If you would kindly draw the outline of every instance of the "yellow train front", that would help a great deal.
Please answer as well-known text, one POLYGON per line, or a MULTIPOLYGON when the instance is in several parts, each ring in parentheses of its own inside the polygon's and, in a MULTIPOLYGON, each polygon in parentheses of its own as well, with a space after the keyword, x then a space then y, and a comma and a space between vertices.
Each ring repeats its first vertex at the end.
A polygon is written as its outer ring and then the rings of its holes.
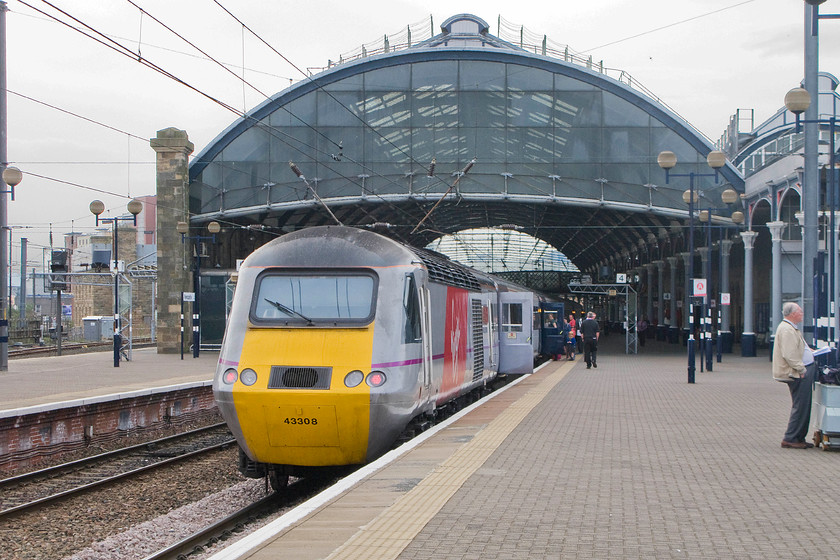
POLYGON ((252 253, 242 265, 214 382, 214 397, 242 450, 240 468, 247 476, 269 476, 282 482, 288 475, 305 476, 320 468, 365 463, 387 451, 411 421, 421 419, 455 399, 484 387, 498 372, 525 373, 533 369, 531 321, 532 294, 498 286, 492 278, 432 254, 360 229, 330 226, 309 228, 282 236, 252 253))

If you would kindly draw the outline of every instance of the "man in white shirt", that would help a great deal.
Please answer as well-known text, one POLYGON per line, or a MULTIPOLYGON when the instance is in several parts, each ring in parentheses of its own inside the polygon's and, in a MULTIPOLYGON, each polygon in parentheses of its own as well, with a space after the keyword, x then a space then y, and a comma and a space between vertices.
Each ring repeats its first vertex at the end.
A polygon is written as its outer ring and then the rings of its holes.
POLYGON ((806 343, 797 325, 803 320, 803 312, 800 306, 794 302, 786 302, 783 307, 783 319, 777 328, 774 341, 772 368, 774 379, 788 385, 792 400, 792 407, 787 430, 781 443, 781 447, 786 448, 806 449, 815 446, 804 440, 809 428, 812 398, 811 394, 815 368, 813 353, 806 343))

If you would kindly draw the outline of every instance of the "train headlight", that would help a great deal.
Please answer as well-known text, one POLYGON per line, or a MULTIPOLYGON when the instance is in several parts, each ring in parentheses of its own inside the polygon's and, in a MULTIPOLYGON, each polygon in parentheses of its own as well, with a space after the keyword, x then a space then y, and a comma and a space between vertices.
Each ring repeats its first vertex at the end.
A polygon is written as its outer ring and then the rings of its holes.
POLYGON ((372 387, 379 387, 383 385, 386 381, 386 377, 384 373, 380 371, 372 371, 367 375, 366 380, 367 384, 372 387))
POLYGON ((357 370, 353 370, 346 375, 344 381, 345 385, 349 388, 353 388, 359 385, 364 379, 364 375, 361 371, 357 370))
POLYGON ((252 369, 246 369, 241 372, 240 376, 240 380, 244 385, 249 386, 253 385, 257 380, 257 376, 256 372, 252 369))
POLYGON ((223 382, 230 385, 236 382, 238 375, 236 369, 231 368, 226 370, 223 375, 223 382))

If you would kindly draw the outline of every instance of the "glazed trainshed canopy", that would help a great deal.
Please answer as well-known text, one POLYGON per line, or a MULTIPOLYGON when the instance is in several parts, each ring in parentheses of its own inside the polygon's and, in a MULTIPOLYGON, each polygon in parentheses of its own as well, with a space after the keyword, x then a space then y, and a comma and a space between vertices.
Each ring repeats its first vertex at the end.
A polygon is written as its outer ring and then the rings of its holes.
POLYGON ((695 187, 701 194, 700 206, 720 206, 720 192, 730 186, 743 193, 743 179, 729 163, 721 170, 718 185, 705 161, 712 145, 681 118, 658 101, 586 65, 528 51, 489 34, 487 23, 472 15, 453 16, 441 26, 442 33, 408 48, 344 63, 310 77, 267 100, 219 135, 190 165, 190 211, 195 224, 213 220, 242 225, 260 225, 280 232, 339 221, 348 226, 384 226, 389 235, 422 247, 444 234, 485 226, 515 229, 542 239, 563 253, 583 271, 615 261, 616 255, 633 253, 648 240, 687 222, 687 207, 682 196, 689 179, 672 177, 669 185, 656 161, 658 152, 669 149, 679 157, 675 174, 696 173, 695 187), (293 161, 305 180, 289 168, 293 161))

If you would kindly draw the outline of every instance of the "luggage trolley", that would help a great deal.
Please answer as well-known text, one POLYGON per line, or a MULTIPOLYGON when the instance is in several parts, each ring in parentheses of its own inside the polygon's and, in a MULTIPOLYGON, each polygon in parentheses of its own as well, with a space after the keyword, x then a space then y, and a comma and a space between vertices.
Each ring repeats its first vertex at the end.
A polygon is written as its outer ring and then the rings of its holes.
POLYGON ((840 448, 840 385, 826 384, 816 381, 814 391, 814 406, 816 414, 816 430, 814 434, 814 446, 821 446, 825 450, 840 448))

